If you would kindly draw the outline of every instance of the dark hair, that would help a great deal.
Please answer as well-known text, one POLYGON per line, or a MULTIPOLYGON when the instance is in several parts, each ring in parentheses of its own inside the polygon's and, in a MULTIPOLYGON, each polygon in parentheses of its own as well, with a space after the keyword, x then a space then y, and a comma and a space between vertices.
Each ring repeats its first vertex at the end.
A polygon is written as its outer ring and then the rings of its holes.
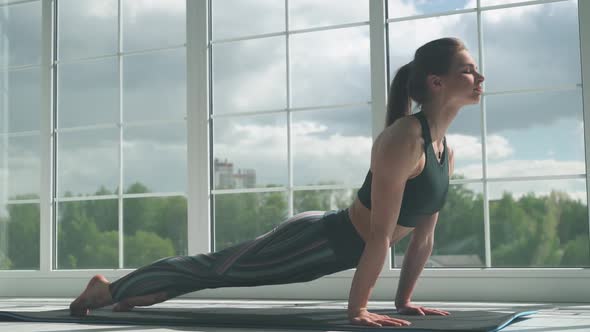
POLYGON ((463 42, 456 38, 449 37, 434 40, 427 43, 417 49, 415 53, 414 58, 411 62, 399 68, 390 86, 387 109, 386 123, 386 127, 391 125, 398 119, 411 114, 411 100, 414 100, 419 106, 428 101, 430 97, 426 82, 427 76, 431 74, 440 75, 446 75, 449 71, 453 60, 456 54, 466 48, 463 42))

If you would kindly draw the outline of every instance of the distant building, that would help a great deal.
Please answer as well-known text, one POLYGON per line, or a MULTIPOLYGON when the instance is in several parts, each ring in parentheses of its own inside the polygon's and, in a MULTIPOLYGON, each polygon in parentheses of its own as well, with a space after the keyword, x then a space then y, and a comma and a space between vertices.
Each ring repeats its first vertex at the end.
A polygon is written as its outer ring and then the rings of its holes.
POLYGON ((256 183, 256 169, 238 169, 238 173, 234 173, 234 164, 226 160, 221 161, 215 157, 214 162, 214 180, 215 188, 220 189, 249 188, 255 187, 256 183))
POLYGON ((232 188, 233 186, 232 173, 233 175, 233 163, 228 163, 226 159, 224 162, 220 161, 216 157, 214 160, 214 175, 215 179, 214 180, 215 188, 221 189, 225 189, 232 188))
POLYGON ((236 188, 251 188, 255 187, 256 183, 256 171, 253 169, 238 169, 238 173, 233 175, 233 177, 234 183, 236 188))

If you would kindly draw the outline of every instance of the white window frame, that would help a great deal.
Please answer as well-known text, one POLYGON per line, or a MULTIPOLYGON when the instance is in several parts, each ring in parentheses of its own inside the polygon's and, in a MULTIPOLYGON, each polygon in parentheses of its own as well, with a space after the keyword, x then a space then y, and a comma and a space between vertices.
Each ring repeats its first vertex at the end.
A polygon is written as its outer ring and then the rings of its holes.
MULTIPOLYGON (((210 56, 211 44, 209 0, 186 0, 187 21, 187 112, 188 186, 187 194, 188 216, 188 250, 190 255, 209 251, 211 247, 211 193, 225 193, 212 190, 209 176, 211 171, 210 102, 211 77, 210 56)), ((55 11, 55 0, 42 0, 42 104, 40 136, 41 141, 40 246, 40 269, 36 271, 0 271, 0 296, 77 296, 91 276, 100 273, 113 280, 129 273, 130 269, 108 270, 56 270, 52 268, 55 255, 53 230, 54 211, 53 190, 54 151, 53 113, 56 107, 53 95, 55 63, 54 58, 55 37, 53 26, 55 11)), ((425 269, 413 297, 415 301, 509 301, 584 302, 590 298, 588 283, 590 272, 589 268, 472 268, 468 269, 450 268, 425 269)), ((192 298, 241 299, 259 298, 276 299, 346 299, 355 270, 348 270, 307 283, 269 286, 205 290, 185 295, 192 298)), ((369 0, 370 6, 371 107, 372 111, 373 138, 382 130, 385 116, 387 94, 386 41, 385 29, 387 24, 398 19, 386 20, 385 0, 369 0)), ((578 0, 580 35, 582 82, 590 82, 590 2, 578 0)), ((482 95, 482 108, 483 179, 451 181, 451 184, 472 183, 483 183, 486 266, 490 266, 489 222, 487 182, 507 180, 486 178, 485 139, 485 95, 482 95)), ((400 272, 388 263, 384 268, 371 296, 371 300, 393 300, 400 272)), ((449 16, 461 12, 476 12, 478 18, 479 58, 484 72, 481 18, 482 11, 525 5, 564 1, 560 0, 540 0, 514 4, 480 8, 480 0, 477 9, 448 12, 449 16)), ((585 177, 587 186, 587 200, 590 204, 590 172, 577 176, 537 177, 525 179, 577 179, 585 177)), ((583 105, 590 105, 590 84, 582 84, 583 105)), ((585 147, 590 147, 590 126, 584 125, 585 147)), ((590 169, 590 149, 586 148, 586 170, 590 169)), ((588 123, 590 107, 584 107, 584 123, 588 123)), ((291 195, 296 188, 282 188, 291 195)), ((291 202, 288 211, 294 211, 291 202)), ((387 262, 392 261, 388 253, 387 262)), ((305 29, 311 31, 324 29, 305 29)), ((429 17, 424 15, 415 18, 429 17)))

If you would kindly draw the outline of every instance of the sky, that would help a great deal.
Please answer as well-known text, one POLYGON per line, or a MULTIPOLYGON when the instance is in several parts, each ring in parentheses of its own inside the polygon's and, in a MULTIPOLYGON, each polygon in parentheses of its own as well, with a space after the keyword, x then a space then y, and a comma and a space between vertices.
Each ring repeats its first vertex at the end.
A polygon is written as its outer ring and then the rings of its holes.
MULTIPOLYGON (((117 19, 117 0, 90 1, 59 0, 58 85, 58 195, 63 196, 68 191, 90 195, 102 185, 113 191, 118 185, 119 102, 123 107, 123 187, 140 180, 154 192, 184 192, 186 188, 186 70, 184 0, 123 1, 123 52, 132 52, 158 48, 171 48, 163 51, 132 54, 123 57, 123 99, 118 100, 117 19), (82 61, 77 59, 97 56, 102 58, 82 61), (96 130, 83 127, 101 125, 96 130)), ((288 106, 310 110, 292 112, 293 179, 296 186, 321 183, 335 183, 353 187, 361 184, 368 170, 372 137, 370 106, 371 91, 368 25, 289 35, 290 96, 287 96, 286 38, 282 36, 222 42, 229 38, 285 31, 285 2, 273 0, 213 0, 212 101, 214 115, 265 110, 282 110, 288 106), (351 106, 317 110, 312 107, 353 103, 351 106)), ((488 177, 504 177, 585 174, 577 0, 482 12, 483 48, 478 45, 476 13, 471 13, 389 23, 389 70, 392 78, 398 68, 411 60, 416 49, 428 41, 447 36, 460 37, 485 76, 486 105, 487 155, 488 177), (507 93, 514 90, 576 88, 575 90, 507 93)), ((11 137, 0 136, 0 202, 14 195, 39 191, 39 112, 41 108, 39 88, 39 67, 14 71, 14 67, 40 63, 40 1, 29 3, 0 7, 0 119, 0 132, 11 132, 11 137)), ((222 116, 213 118, 213 157, 233 162, 236 169, 256 169, 258 186, 287 185, 287 113, 250 116, 222 116)), ((482 149, 481 104, 463 107, 445 136, 455 152, 455 173, 470 179, 482 178, 482 149)), ((289 29, 298 29, 369 21, 368 1, 348 0, 290 0, 289 29)), ((573 180, 527 181, 489 184, 490 199, 497 199, 505 190, 517 197, 531 191, 543 196, 553 189, 562 191, 586 203, 585 179, 573 180)), ((474 7, 476 1, 388 0, 389 17, 394 18, 474 7)), ((483 6, 517 1, 481 0, 483 6)), ((481 183, 466 187, 481 193, 481 183)))

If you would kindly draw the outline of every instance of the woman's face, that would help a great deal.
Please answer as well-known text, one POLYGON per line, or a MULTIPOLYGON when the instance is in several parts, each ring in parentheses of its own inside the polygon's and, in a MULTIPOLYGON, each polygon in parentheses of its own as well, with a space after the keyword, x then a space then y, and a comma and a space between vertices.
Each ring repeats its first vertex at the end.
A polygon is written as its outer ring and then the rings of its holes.
POLYGON ((485 78, 478 72, 478 68, 476 63, 471 56, 465 49, 456 55, 455 59, 447 78, 448 87, 449 93, 458 99, 463 100, 467 103, 478 103, 483 90, 477 90, 481 89, 481 85, 485 78))
POLYGON ((441 76, 432 75, 429 79, 431 80, 430 84, 434 91, 432 91, 445 99, 449 98, 453 103, 457 103, 461 105, 471 104, 475 104, 479 103, 482 91, 476 89, 481 88, 481 84, 484 80, 483 76, 479 74, 477 65, 469 53, 465 49, 456 55, 448 74, 441 76))

